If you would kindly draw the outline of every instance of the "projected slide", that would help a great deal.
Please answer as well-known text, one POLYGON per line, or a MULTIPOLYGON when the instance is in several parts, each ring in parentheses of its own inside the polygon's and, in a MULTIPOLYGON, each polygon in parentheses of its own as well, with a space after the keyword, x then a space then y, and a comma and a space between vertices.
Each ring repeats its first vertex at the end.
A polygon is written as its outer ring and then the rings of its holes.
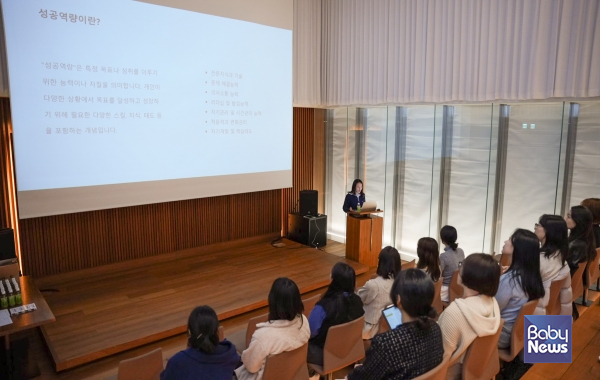
MULTIPOLYGON (((292 122, 292 31, 248 22, 129 0, 67 1, 2 0, 7 47, 18 192, 48 189, 56 189, 291 170, 292 122)), ((185 196, 165 197, 171 199, 185 196)))

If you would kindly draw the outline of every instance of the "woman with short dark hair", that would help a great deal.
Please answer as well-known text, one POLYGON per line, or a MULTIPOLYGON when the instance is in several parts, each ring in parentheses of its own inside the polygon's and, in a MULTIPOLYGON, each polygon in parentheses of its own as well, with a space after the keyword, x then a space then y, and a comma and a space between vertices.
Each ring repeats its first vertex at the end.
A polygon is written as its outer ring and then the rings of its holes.
POLYGON ((438 281, 441 275, 439 247, 437 241, 430 237, 424 237, 418 240, 417 253, 419 260, 417 264, 417 268, 422 270, 429 275, 434 283, 438 281))
POLYGON ((565 280, 561 289, 559 296, 559 300, 561 304, 560 315, 570 315, 572 312, 571 302, 572 298, 570 270, 567 264, 568 254, 568 229, 565 221, 561 216, 544 214, 540 217, 539 222, 535 224, 535 233, 539 240, 541 245, 540 254, 540 272, 545 292, 544 296, 538 304, 536 309, 535 314, 540 315, 545 315, 547 306, 550 298, 550 288, 553 281, 565 280))
POLYGON ((339 262, 334 265, 331 274, 331 282, 327 290, 322 297, 316 304, 311 313, 308 319, 310 327, 310 336, 307 361, 314 364, 323 365, 323 350, 328 331, 330 327, 349 322, 361 317, 364 313, 363 304, 359 296, 354 293, 356 281, 356 277, 354 269, 346 263, 339 262))
POLYGON ((378 332, 380 319, 382 310, 390 303, 389 299, 389 295, 395 276, 399 273, 401 268, 400 261, 400 255, 396 248, 389 246, 382 249, 379 255, 377 270, 377 277, 366 282, 357 292, 364 305, 365 319, 363 330, 363 339, 370 339, 378 332))
POLYGON ((192 311, 188 319, 188 348, 174 355, 167 363, 166 369, 161 373, 160 380, 231 380, 233 372, 240 359, 233 344, 226 340, 219 342, 218 330, 219 322, 215 311, 209 306, 199 306, 192 311))
POLYGON ((310 331, 306 317, 302 314, 304 309, 299 290, 295 282, 287 278, 283 277, 275 280, 272 286, 268 297, 269 307, 269 314, 267 322, 257 324, 257 329, 252 336, 250 345, 242 354, 243 365, 235 370, 238 380, 260 380, 263 376, 265 360, 268 356, 294 350, 306 344, 310 335, 310 331))
POLYGON ((545 292, 540 273, 540 249, 538 237, 532 232, 524 229, 517 229, 505 243, 502 249, 502 254, 512 254, 512 262, 506 272, 501 276, 498 291, 495 297, 501 310, 501 317, 505 321, 498 345, 502 349, 510 347, 510 337, 514 323, 522 306, 529 301, 538 300, 544 296, 545 292))
POLYGON ((481 253, 468 255, 459 270, 458 282, 464 289, 462 298, 456 299, 441 314, 438 322, 442 331, 445 352, 451 355, 449 368, 447 376, 448 379, 459 379, 462 372, 462 364, 466 350, 476 338, 495 334, 498 330, 500 323, 500 310, 497 302, 494 297, 498 289, 501 272, 499 264, 489 255, 481 253))
POLYGON ((353 372, 348 375, 348 380, 373 379, 411 379, 432 370, 442 362, 444 353, 441 330, 434 319, 437 315, 436 310, 431 306, 435 292, 434 285, 429 276, 419 269, 412 268, 400 272, 395 279, 390 294, 390 301, 397 306, 401 313, 402 324, 391 330, 375 336, 372 340, 371 348, 367 351, 364 365, 356 367, 353 372))

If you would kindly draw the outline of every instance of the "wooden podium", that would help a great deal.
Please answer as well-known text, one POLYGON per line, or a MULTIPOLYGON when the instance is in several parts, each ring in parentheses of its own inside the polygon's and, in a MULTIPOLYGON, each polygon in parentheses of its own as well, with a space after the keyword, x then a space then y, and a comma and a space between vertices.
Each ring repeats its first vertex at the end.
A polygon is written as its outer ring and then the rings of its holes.
POLYGON ((383 217, 375 215, 384 211, 380 210, 377 211, 347 212, 346 240, 346 258, 372 267, 377 266, 378 260, 378 256, 382 248, 383 217))

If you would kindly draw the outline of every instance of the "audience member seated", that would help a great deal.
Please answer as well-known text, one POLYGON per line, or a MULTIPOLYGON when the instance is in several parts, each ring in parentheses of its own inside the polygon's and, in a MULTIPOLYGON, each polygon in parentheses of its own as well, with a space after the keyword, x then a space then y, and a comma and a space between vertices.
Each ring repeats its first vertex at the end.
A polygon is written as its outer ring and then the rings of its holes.
POLYGON ((371 379, 411 379, 432 370, 442 362, 444 351, 441 329, 434 319, 437 314, 435 310, 431 305, 435 292, 434 285, 429 276, 419 269, 412 268, 400 272, 394 281, 390 295, 390 299, 402 312, 402 324, 391 330, 375 336, 372 340, 371 348, 367 351, 364 365, 356 367, 346 378, 350 380, 371 379))
POLYGON ((595 247, 595 240, 592 227, 593 216, 589 209, 583 206, 573 206, 567 214, 565 218, 567 227, 570 231, 569 238, 569 255, 568 262, 571 269, 571 276, 577 270, 578 264, 588 262, 594 259, 596 254, 595 247))
POLYGON ((298 287, 295 282, 287 278, 282 277, 275 280, 268 296, 269 314, 267 322, 257 324, 257 329, 253 334, 249 347, 241 353, 243 365, 235 370, 238 380, 260 380, 263 376, 265 360, 270 355, 294 350, 306 344, 310 335, 310 331, 307 319, 303 315, 304 308, 298 287))
MULTIPOLYGON (((595 240, 592 228, 593 217, 590 210, 583 206, 573 206, 567 214, 565 218, 567 226, 570 231, 569 238, 569 254, 567 260, 570 268, 571 278, 577 270, 580 263, 590 263, 596 257, 595 240)), ((578 319, 579 313, 574 302, 572 304, 572 315, 574 320, 578 319)), ((584 272, 583 278, 584 284, 586 287, 587 277, 584 272)))
POLYGON ((331 274, 331 282, 327 290, 319 301, 317 302, 308 319, 310 326, 310 336, 307 361, 314 364, 323 365, 323 349, 329 328, 333 326, 349 322, 361 317, 364 313, 363 304, 359 296, 354 293, 356 281, 354 268, 345 263, 339 262, 334 265, 331 274))
POLYGON ((506 272, 501 276, 498 291, 495 297, 501 310, 501 317, 505 321, 499 340, 498 347, 503 349, 510 348, 510 337, 514 323, 522 306, 529 301, 540 299, 544 296, 544 289, 540 272, 540 251, 539 240, 533 232, 523 229, 517 229, 505 243, 502 249, 502 254, 512 254, 512 262, 506 272))
POLYGON ((562 217, 555 215, 547 215, 545 214, 540 217, 539 222, 535 226, 535 233, 539 240, 542 246, 540 252, 540 268, 541 276, 544 287, 544 296, 538 304, 535 313, 539 315, 544 315, 550 299, 550 288, 552 282, 566 279, 560 292, 559 299, 561 306, 561 315, 570 315, 572 311, 571 306, 572 297, 570 271, 566 261, 568 257, 568 231, 566 223, 562 217))
POLYGON ((449 288, 453 274, 458 269, 459 265, 464 259, 464 253, 462 249, 458 248, 458 244, 456 243, 457 237, 457 230, 452 226, 446 225, 440 230, 440 235, 442 242, 445 246, 444 251, 440 256, 440 262, 443 280, 441 291, 441 299, 445 302, 449 302, 449 288))
POLYGON ((219 342, 218 330, 219 322, 215 312, 210 306, 201 306, 195 308, 191 313, 188 320, 188 348, 174 355, 167 363, 166 369, 161 373, 160 380, 231 380, 235 368, 239 363, 239 356, 234 345, 226 340, 219 342))
POLYGON ((593 218, 592 227, 595 239, 595 247, 600 248, 600 198, 587 198, 581 202, 581 205, 589 209, 592 214, 593 218))
POLYGON ((430 237, 424 237, 418 240, 417 253, 419 259, 417 264, 417 268, 422 270, 429 275, 433 282, 437 282, 441 275, 439 246, 436 240, 430 237))
POLYGON ((396 248, 389 246, 382 249, 378 258, 377 277, 366 282, 364 286, 358 289, 357 293, 364 305, 365 321, 363 331, 363 339, 370 339, 378 332, 380 319, 382 311, 385 307, 390 304, 389 295, 395 276, 399 273, 401 268, 400 261, 400 255, 396 248))
POLYGON ((466 350, 476 338, 495 334, 499 328, 501 319, 499 305, 494 297, 498 289, 501 272, 500 266, 490 255, 479 253, 468 255, 459 270, 458 282, 464 289, 463 298, 457 299, 448 306, 440 316, 438 322, 442 332, 445 352, 451 354, 450 367, 447 374, 447 379, 460 379, 462 372, 462 364, 466 350))

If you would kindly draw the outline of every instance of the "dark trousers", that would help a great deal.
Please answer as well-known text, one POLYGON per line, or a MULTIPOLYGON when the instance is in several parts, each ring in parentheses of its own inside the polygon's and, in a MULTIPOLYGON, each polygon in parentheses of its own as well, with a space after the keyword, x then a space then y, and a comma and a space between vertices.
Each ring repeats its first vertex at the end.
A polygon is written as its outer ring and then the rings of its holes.
POLYGON ((308 347, 307 362, 321 366, 323 365, 323 348, 313 344, 309 343, 308 347))

